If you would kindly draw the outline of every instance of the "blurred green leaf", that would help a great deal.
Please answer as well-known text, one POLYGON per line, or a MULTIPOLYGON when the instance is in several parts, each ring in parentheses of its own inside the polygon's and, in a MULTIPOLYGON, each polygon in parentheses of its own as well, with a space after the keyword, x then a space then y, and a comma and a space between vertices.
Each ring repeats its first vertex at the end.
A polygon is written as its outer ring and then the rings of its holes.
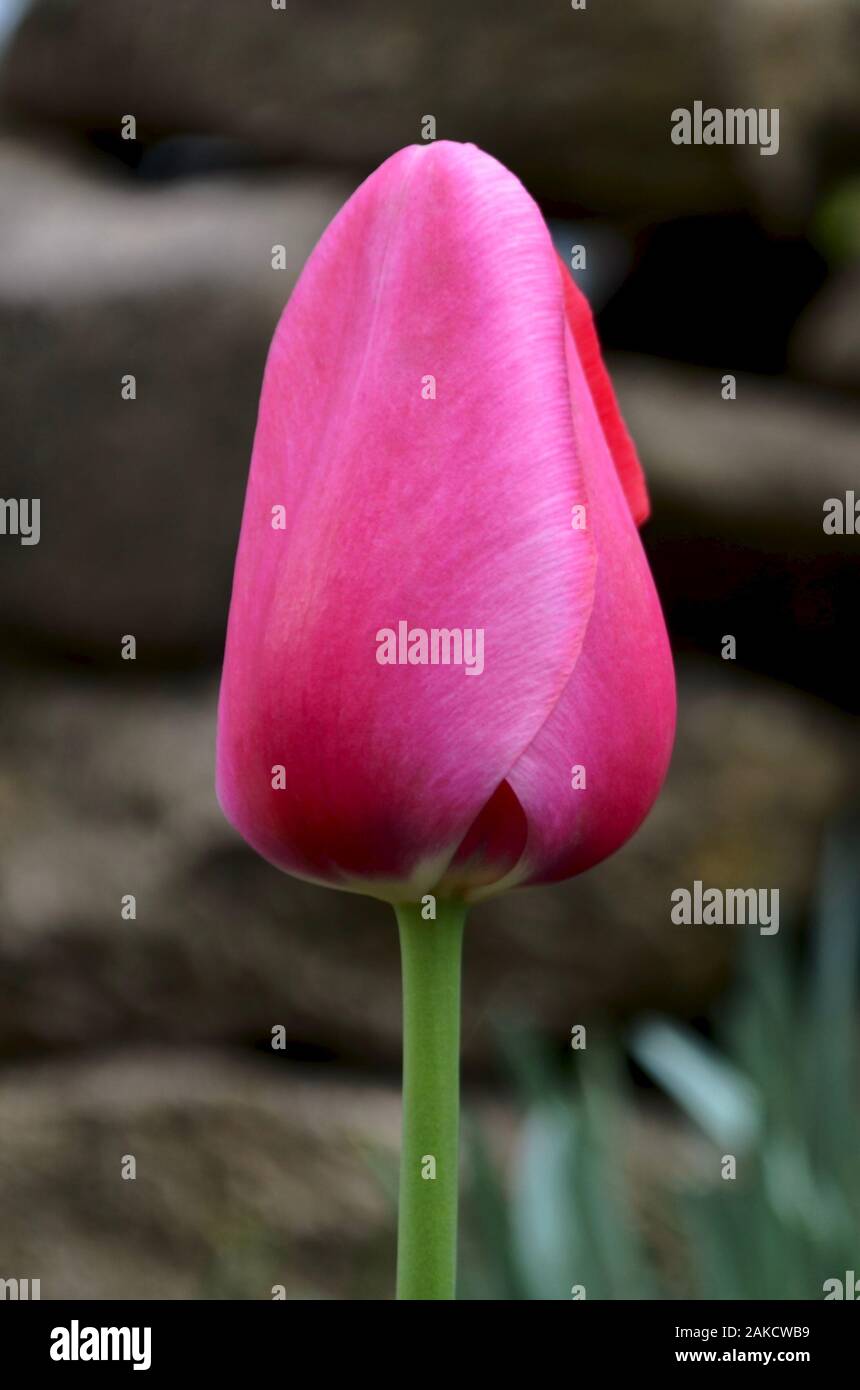
POLYGON ((858 971, 860 967, 860 862, 857 819, 833 827, 822 856, 814 919, 805 943, 790 932, 749 941, 732 999, 714 1015, 714 1044, 673 1020, 652 1016, 639 1019, 629 1033, 629 1052, 662 1093, 703 1137, 705 1149, 683 1178, 665 1173, 659 1194, 664 1250, 653 1251, 632 1213, 630 1175, 624 1160, 630 1116, 642 1107, 624 1073, 619 1052, 604 1040, 562 1063, 522 1024, 503 1030, 502 1046, 524 1110, 513 1177, 504 1183, 477 1131, 470 1140, 475 1181, 466 1198, 480 1232, 481 1287, 497 1290, 486 1297, 569 1299, 572 1284, 584 1284, 589 1298, 820 1299, 824 1281, 857 1266, 860 1231, 860 1114, 858 1110, 858 971), (736 1177, 724 1177, 721 1160, 728 1153, 736 1160, 736 1177))
POLYGON ((854 178, 841 183, 820 202, 814 220, 813 237, 829 260, 836 263, 851 260, 860 255, 860 179, 854 178))
POLYGON ((629 1041, 631 1052, 637 1062, 715 1143, 728 1148, 747 1149, 760 1132, 762 1122, 761 1101, 755 1087, 737 1070, 710 1048, 693 1031, 668 1020, 648 1016, 631 1029, 629 1041))

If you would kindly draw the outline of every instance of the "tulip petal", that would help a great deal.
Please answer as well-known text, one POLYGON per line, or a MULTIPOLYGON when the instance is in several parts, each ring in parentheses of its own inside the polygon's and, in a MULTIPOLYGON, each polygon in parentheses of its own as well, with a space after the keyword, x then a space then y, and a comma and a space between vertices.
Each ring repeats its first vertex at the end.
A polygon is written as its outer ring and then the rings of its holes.
MULTIPOLYGON (((563 292, 548 232, 534 203, 513 175, 476 148, 440 142, 395 154, 361 186, 328 229, 309 261, 277 328, 266 367, 235 574, 219 711, 218 791, 227 816, 259 852, 292 873, 396 900, 435 885, 510 768, 533 742, 568 683, 583 643, 594 599, 595 550, 591 532, 571 529, 571 508, 588 503, 582 452, 575 444, 564 345, 563 292), (378 635, 403 623, 411 629, 484 632, 484 671, 468 675, 463 665, 380 664, 378 635)), ((502 835, 504 867, 521 844, 502 835)), ((499 823, 495 801, 483 831, 499 823)))
MULTIPOLYGON (((493 891, 526 883, 557 881, 583 871, 613 853, 634 833, 655 800, 668 767, 674 735, 676 702, 672 659, 660 605, 631 512, 625 501, 621 477, 609 464, 609 449, 595 404, 587 387, 585 368, 569 331, 566 340, 578 453, 584 463, 589 500, 588 520, 597 546, 598 566, 592 615, 576 668, 561 698, 534 741, 506 776, 527 818, 528 834, 523 858, 513 871, 494 885, 493 891)), ((473 897, 488 895, 479 889, 473 897)))
POLYGON ((588 301, 573 281, 564 263, 560 260, 560 270, 563 282, 566 317, 609 449, 635 521, 639 526, 649 517, 650 507, 644 475, 635 446, 621 415, 609 375, 604 364, 599 341, 588 301))
POLYGON ((528 824, 524 811, 506 779, 499 786, 471 826, 438 886, 438 891, 444 896, 468 895, 485 886, 492 885, 502 879, 519 864, 527 843, 528 824))

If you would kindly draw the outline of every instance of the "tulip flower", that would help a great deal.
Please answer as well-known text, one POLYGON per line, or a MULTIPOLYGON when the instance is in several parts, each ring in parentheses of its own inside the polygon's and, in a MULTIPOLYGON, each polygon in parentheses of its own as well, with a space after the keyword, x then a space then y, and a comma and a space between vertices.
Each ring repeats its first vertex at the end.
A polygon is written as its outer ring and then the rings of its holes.
POLYGON ((277 326, 265 371, 236 565, 219 706, 216 782, 224 813, 254 849, 282 870, 317 883, 378 897, 393 904, 400 925, 404 996, 404 1097, 397 1294, 406 1298, 453 1298, 456 1242, 460 963, 462 929, 468 905, 503 890, 564 879, 613 854, 637 828, 659 793, 674 734, 674 677, 664 622, 637 529, 649 511, 644 479, 605 371, 587 303, 556 256, 542 214, 515 176, 474 146, 439 141, 398 151, 362 184, 330 224, 308 261, 277 326))

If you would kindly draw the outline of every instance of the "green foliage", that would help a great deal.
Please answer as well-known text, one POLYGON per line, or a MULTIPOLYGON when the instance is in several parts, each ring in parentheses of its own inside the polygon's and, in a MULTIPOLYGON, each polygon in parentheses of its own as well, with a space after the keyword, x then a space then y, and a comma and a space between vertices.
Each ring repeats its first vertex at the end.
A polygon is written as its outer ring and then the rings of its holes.
POLYGON ((589 1297, 648 1296, 649 1277, 641 1264, 619 1174, 604 1156, 616 1144, 618 1083, 613 1071, 618 1062, 607 1047, 598 1050, 576 1094, 527 1033, 509 1031, 504 1040, 527 1103, 511 1197, 490 1162, 486 1145, 473 1126, 467 1130, 467 1149, 471 1158, 470 1198, 466 1204, 466 1254, 461 1271, 459 1297, 493 1299, 566 1299, 588 1271, 589 1297))
POLYGON ((836 263, 853 260, 860 255, 860 179, 854 178, 841 183, 825 198, 817 209, 814 225, 814 238, 829 261, 836 263))
POLYGON ((824 1281, 860 1267, 860 1114, 858 1110, 857 986, 860 933, 860 863, 856 825, 845 825, 832 836, 824 855, 815 921, 800 949, 796 936, 754 937, 727 1009, 713 1021, 716 1045, 668 1018, 640 1018, 625 1041, 629 1054, 662 1094, 664 1110, 684 1117, 697 1155, 680 1179, 674 1161, 645 1195, 652 1220, 642 1222, 643 1194, 630 1179, 630 1117, 637 1107, 621 1048, 605 1040, 559 1065, 527 1033, 507 1030, 505 1044, 525 1113, 511 1178, 505 1183, 489 1158, 486 1141, 470 1126, 466 1148, 471 1158, 471 1179, 464 1203, 465 1231, 459 1297, 501 1299, 562 1299, 582 1284, 589 1298, 821 1299, 824 1281), (721 1176, 727 1155, 736 1158, 736 1178, 721 1176))

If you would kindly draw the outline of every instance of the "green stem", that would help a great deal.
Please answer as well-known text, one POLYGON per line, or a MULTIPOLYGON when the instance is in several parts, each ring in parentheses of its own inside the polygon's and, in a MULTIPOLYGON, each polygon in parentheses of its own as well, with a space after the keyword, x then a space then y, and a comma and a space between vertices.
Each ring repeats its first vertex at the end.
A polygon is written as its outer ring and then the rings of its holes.
POLYGON ((403 1095, 398 1242, 397 1298, 403 1300, 447 1300, 455 1297, 458 1189, 460 974, 465 903, 439 901, 436 920, 423 920, 419 905, 405 904, 395 907, 400 933, 403 994, 403 1095))

